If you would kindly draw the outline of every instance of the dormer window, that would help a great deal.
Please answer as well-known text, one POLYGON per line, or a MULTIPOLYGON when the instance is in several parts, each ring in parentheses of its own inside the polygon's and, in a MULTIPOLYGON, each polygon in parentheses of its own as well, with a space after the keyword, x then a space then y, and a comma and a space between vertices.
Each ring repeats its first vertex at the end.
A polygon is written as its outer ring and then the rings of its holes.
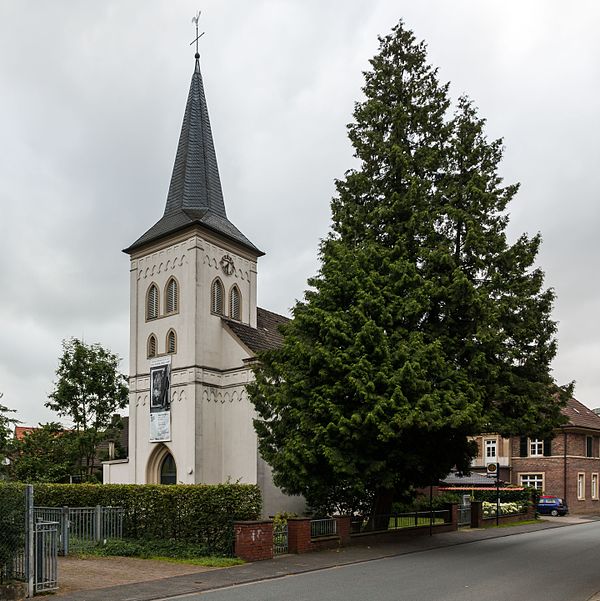
POLYGON ((178 284, 175 278, 170 278, 167 284, 165 292, 165 305, 167 314, 176 313, 179 309, 179 293, 178 284))
POLYGON ((146 302, 146 320, 150 320, 158 318, 159 314, 159 292, 158 288, 156 284, 152 284, 148 290, 146 302))
POLYGON ((235 285, 231 287, 230 294, 229 302, 230 306, 229 315, 232 319, 241 320, 241 295, 238 287, 235 285))
POLYGON ((224 294, 223 285, 220 279, 216 278, 213 282, 211 289, 211 311, 216 314, 223 315, 224 311, 224 294))

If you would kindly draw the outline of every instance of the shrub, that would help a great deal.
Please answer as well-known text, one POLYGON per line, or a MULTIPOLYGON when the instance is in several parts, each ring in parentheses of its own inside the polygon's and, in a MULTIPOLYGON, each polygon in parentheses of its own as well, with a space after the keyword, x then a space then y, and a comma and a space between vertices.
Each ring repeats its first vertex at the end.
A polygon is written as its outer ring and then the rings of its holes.
MULTIPOLYGON (((499 516, 508 515, 512 515, 524 512, 524 506, 523 502, 508 502, 506 503, 502 502, 499 506, 500 511, 499 516)), ((482 504, 483 517, 496 517, 497 507, 496 502, 491 502, 483 501, 482 504)))
POLYGON ((73 485, 51 484, 37 484, 35 488, 35 505, 57 507, 66 506, 77 507, 98 505, 124 508, 123 538, 140 541, 179 541, 202 547, 207 553, 231 554, 233 545, 233 520, 256 520, 261 514, 261 500, 259 488, 254 485, 231 484, 211 485, 106 485, 84 484, 73 485))
MULTIPOLYGON (((499 491, 501 502, 515 502, 522 503, 530 501, 531 497, 531 489, 527 488, 523 490, 516 490, 509 488, 501 488, 499 491)), ((496 490, 485 491, 474 489, 472 496, 473 500, 490 502, 495 504, 497 494, 496 490)))
MULTIPOLYGON (((430 509, 430 499, 428 495, 419 495, 412 500, 405 502, 395 502, 392 506, 392 514, 396 514, 407 513, 417 511, 426 511, 430 509)), ((442 492, 433 496, 431 500, 433 509, 436 510, 441 509, 445 509, 447 504, 452 503, 460 503, 461 498, 459 494, 450 492, 442 492)))
POLYGON ((25 538, 25 485, 1 483, 0 488, 0 584, 12 580, 15 576, 15 560, 20 551, 24 550, 25 538))

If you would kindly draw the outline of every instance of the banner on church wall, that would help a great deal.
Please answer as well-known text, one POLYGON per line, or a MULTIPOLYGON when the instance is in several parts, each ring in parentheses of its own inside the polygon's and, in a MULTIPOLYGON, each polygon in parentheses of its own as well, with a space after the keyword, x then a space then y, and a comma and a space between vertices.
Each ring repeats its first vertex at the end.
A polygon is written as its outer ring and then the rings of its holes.
POLYGON ((171 440, 170 399, 170 378, 171 356, 154 358, 150 363, 150 442, 166 442, 171 440))

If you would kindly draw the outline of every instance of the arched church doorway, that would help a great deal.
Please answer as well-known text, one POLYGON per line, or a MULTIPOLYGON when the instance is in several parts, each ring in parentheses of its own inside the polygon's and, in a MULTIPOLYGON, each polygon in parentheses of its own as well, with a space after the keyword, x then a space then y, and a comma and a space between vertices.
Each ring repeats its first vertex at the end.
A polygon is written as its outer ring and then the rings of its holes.
POLYGON ((173 456, 169 452, 163 459, 160 468, 160 475, 159 484, 177 484, 177 474, 176 465, 173 456))
POLYGON ((163 444, 159 444, 152 452, 148 460, 146 471, 146 482, 149 484, 177 484, 177 468, 175 460, 172 454, 167 446, 163 444))

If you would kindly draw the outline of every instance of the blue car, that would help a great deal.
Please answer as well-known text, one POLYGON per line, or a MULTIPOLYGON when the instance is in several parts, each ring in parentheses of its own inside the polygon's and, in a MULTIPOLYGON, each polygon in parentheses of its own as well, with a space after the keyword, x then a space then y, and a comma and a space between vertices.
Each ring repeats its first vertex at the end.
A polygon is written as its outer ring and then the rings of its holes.
POLYGON ((562 499, 558 497, 549 495, 542 495, 539 499, 537 506, 537 511, 540 515, 563 516, 568 513, 568 507, 566 503, 564 503, 562 499))

